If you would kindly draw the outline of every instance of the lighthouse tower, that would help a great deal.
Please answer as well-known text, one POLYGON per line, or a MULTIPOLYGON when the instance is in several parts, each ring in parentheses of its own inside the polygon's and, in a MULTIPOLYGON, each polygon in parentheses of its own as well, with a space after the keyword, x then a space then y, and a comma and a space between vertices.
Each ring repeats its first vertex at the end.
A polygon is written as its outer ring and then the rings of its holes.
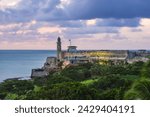
POLYGON ((58 37, 57 42, 57 60, 60 61, 62 60, 62 56, 61 45, 61 39, 62 38, 58 37))

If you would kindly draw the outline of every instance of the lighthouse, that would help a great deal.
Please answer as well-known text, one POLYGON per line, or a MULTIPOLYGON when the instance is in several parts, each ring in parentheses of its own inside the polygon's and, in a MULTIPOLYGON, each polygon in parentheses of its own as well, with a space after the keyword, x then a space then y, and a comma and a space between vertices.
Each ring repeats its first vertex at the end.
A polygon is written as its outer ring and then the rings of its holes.
POLYGON ((62 38, 58 37, 57 42, 57 60, 60 61, 62 60, 62 56, 61 45, 61 39, 62 38))

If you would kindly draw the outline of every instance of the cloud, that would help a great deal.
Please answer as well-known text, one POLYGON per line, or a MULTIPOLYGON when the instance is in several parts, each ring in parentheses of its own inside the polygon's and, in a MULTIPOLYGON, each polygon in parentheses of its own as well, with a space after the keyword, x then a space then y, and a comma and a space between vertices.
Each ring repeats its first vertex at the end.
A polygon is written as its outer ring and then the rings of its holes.
POLYGON ((79 20, 71 20, 67 21, 62 21, 52 22, 56 25, 59 25, 60 27, 71 28, 78 28, 86 26, 85 25, 85 21, 79 20))
POLYGON ((17 6, 17 4, 21 1, 19 0, 10 0, 12 1, 8 0, 0 0, 0 8, 1 10, 5 10, 7 8, 13 8, 17 6))
POLYGON ((60 0, 22 0, 17 4, 18 5, 14 7, 10 7, 3 9, 5 10, 1 9, 0 11, 0 15, 2 16, 0 20, 0 22, 4 23, 19 22, 27 22, 33 20, 37 20, 35 19, 39 20, 42 19, 40 20, 46 21, 46 16, 43 20, 41 17, 45 15, 45 16, 49 14, 50 12, 55 11, 56 6, 60 3, 60 0))
POLYGON ((41 34, 54 33, 61 33, 61 29, 58 27, 42 27, 38 29, 38 32, 41 34))
POLYGON ((111 28, 105 27, 102 28, 98 27, 83 27, 81 28, 74 28, 70 29, 72 30, 68 29, 63 32, 70 34, 83 34, 81 35, 86 34, 90 34, 103 33, 116 33, 119 31, 115 28, 111 28))
POLYGON ((87 26, 91 26, 96 25, 97 22, 96 19, 91 19, 93 20, 87 20, 86 23, 87 26))
POLYGON ((22 0, 13 8, 11 7, 5 8, 5 11, 0 10, 0 14, 2 17, 0 20, 0 22, 4 22, 6 20, 7 22, 16 21, 16 22, 23 21, 37 20, 40 21, 54 21, 59 20, 57 21, 70 20, 86 20, 100 18, 120 19, 127 18, 149 18, 150 16, 150 6, 149 8, 150 1, 148 0, 81 0, 31 0, 22 0))
POLYGON ((131 32, 142 32, 142 29, 138 28, 135 28, 131 29, 131 32))
POLYGON ((150 17, 150 13, 147 11, 150 11, 150 6, 149 8, 150 1, 148 0, 81 0, 72 0, 72 2, 67 6, 66 7, 66 11, 68 8, 68 14, 73 17, 72 18, 76 19, 80 18, 81 19, 86 19, 103 18, 132 18, 141 17, 145 17, 149 18, 150 17))
MULTIPOLYGON (((132 44, 136 47, 136 43, 140 48, 145 46, 139 44, 146 44, 150 42, 148 38, 150 34, 150 13, 149 0, 10 0, 1 0, 6 2, 1 5, 0 12, 0 40, 1 48, 3 44, 6 45, 5 48, 13 43, 15 49, 15 45, 19 47, 18 44, 22 45, 24 48, 29 46, 23 46, 23 44, 28 44, 31 42, 29 49, 36 41, 39 48, 40 42, 47 45, 47 49, 49 45, 45 43, 51 41, 54 43, 57 37, 57 36, 61 36, 65 40, 70 39, 74 39, 74 41, 82 47, 89 46, 87 45, 91 43, 90 47, 97 48, 98 50, 99 44, 102 48, 106 48, 104 46, 115 48, 120 47, 127 48, 129 45, 132 49, 132 44), (91 42, 92 40, 93 44, 91 42)), ((41 44, 42 48, 45 47, 41 44)))
POLYGON ((118 27, 136 27, 140 25, 140 18, 136 18, 124 19, 117 19, 109 18, 107 19, 98 19, 96 23, 98 27, 99 26, 103 26, 118 27))
POLYGON ((102 19, 99 18, 99 19, 82 20, 73 20, 65 21, 67 20, 63 21, 54 21, 49 23, 53 24, 61 26, 59 27, 74 28, 90 27, 137 27, 141 25, 141 19, 139 18, 123 19, 116 19, 112 18, 102 19))

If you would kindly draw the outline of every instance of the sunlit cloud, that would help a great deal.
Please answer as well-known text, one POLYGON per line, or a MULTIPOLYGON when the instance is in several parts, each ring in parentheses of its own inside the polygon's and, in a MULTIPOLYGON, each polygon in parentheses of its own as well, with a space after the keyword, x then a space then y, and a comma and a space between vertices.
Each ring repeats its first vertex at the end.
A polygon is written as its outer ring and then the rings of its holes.
POLYGON ((55 7, 63 9, 66 8, 64 7, 70 4, 72 0, 60 0, 60 4, 55 7))
POLYGON ((144 19, 141 19, 140 24, 141 22, 141 25, 148 27, 150 27, 150 19, 146 18, 142 18, 144 19))
POLYGON ((132 0, 120 1, 114 0, 111 5, 109 0, 53 0, 1 0, 0 3, 0 49, 56 49, 56 40, 59 35, 62 38, 63 48, 66 48, 68 44, 68 39, 72 39, 74 45, 78 45, 78 49, 134 49, 141 48, 150 49, 149 42, 150 44, 150 16, 149 12, 150 8, 149 6, 150 2, 147 0, 137 0, 132 0))
POLYGON ((60 33, 62 32, 60 28, 58 27, 42 27, 38 29, 38 31, 40 34, 53 33, 57 32, 60 33))
POLYGON ((21 0, 0 0, 0 8, 1 10, 5 10, 7 8, 12 8, 16 7, 21 0))
POLYGON ((91 26, 96 25, 96 19, 92 19, 94 20, 87 20, 86 23, 87 26, 91 26))

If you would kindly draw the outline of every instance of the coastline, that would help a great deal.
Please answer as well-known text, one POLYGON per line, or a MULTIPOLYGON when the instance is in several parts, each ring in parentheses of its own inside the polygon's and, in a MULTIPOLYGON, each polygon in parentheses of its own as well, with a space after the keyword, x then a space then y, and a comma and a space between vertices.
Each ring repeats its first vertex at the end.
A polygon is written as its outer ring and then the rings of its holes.
POLYGON ((56 56, 56 51, 54 50, 30 50, 11 50, 3 51, 5 50, 0 50, 0 76, 0 82, 2 82, 7 79, 21 78, 22 79, 29 79, 31 76, 31 70, 37 68, 41 68, 45 62, 45 61, 48 56, 56 56))
POLYGON ((5 81, 12 80, 30 80, 31 78, 31 76, 26 76, 24 77, 17 77, 7 78, 4 80, 0 81, 0 83, 5 81))

